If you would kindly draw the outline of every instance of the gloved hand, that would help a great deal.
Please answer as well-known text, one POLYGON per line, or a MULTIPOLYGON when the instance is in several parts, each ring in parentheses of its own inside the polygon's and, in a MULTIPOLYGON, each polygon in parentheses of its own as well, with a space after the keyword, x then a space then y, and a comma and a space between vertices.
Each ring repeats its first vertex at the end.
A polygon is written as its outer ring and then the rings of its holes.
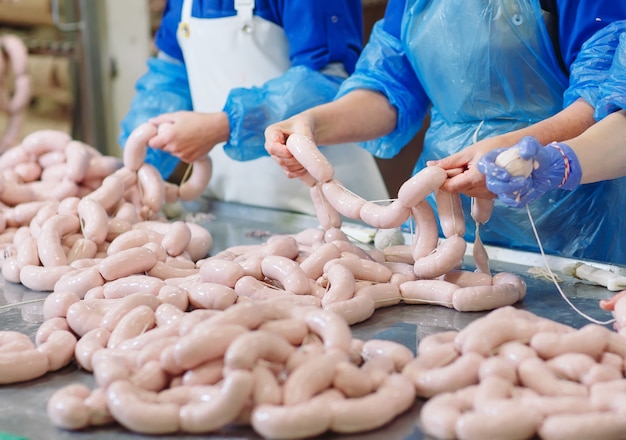
POLYGON ((554 142, 544 147, 535 137, 526 136, 512 147, 493 150, 480 158, 477 164, 479 171, 485 175, 487 189, 494 193, 506 204, 515 207, 522 207, 535 200, 549 190, 560 188, 568 190, 573 190, 580 184, 582 173, 579 161, 573 150, 567 144, 554 142), (517 148, 521 160, 532 160, 532 165, 529 175, 517 175, 511 166, 501 165, 496 164, 498 156, 506 150, 517 148))

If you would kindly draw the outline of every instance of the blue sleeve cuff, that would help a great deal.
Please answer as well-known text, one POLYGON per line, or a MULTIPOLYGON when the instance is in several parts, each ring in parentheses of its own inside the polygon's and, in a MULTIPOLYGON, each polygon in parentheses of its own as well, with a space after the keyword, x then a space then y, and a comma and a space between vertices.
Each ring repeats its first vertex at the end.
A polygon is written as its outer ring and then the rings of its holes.
POLYGON ((619 110, 626 109, 626 33, 621 33, 618 48, 616 49, 612 65, 609 72, 609 78, 600 85, 600 97, 596 107, 596 111, 594 115, 597 120, 601 120, 609 114, 619 110))
POLYGON ((321 73, 304 66, 297 66, 291 68, 281 76, 271 80, 260 87, 232 89, 223 110, 227 114, 230 125, 230 139, 224 146, 224 150, 228 156, 235 160, 242 161, 255 159, 262 156, 268 156, 265 147, 264 128, 273 123, 286 119, 311 107, 331 101, 338 90, 341 79, 321 73))
POLYGON ((570 105, 580 97, 596 108, 600 98, 600 86, 610 79, 609 72, 619 40, 619 36, 626 28, 626 21, 612 23, 596 33, 588 40, 583 45, 570 69, 570 84, 564 95, 564 108, 570 105))
POLYGON ((398 117, 395 129, 387 135, 378 139, 360 143, 364 148, 377 157, 390 158, 396 155, 413 137, 419 130, 430 105, 430 101, 419 81, 408 59, 405 55, 401 42, 383 29, 384 21, 380 21, 375 24, 369 41, 361 55, 357 64, 355 72, 341 85, 337 98, 357 89, 367 89, 377 91, 385 95, 393 106, 397 108, 398 117))

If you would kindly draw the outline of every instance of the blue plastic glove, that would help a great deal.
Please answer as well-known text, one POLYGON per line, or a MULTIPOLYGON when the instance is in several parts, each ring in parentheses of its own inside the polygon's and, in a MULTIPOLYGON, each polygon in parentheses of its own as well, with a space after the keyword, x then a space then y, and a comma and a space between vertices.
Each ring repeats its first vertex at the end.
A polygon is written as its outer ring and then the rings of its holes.
POLYGON ((554 142, 544 147, 535 137, 526 136, 515 146, 493 150, 481 157, 477 164, 479 171, 485 175, 487 189, 494 193, 506 204, 515 207, 522 207, 532 202, 548 191, 559 188, 569 190, 573 190, 580 184, 582 173, 579 161, 573 150, 567 144, 554 142), (510 148, 517 148, 521 159, 532 160, 532 171, 528 177, 521 175, 513 175, 503 167, 496 164, 497 156, 510 148))

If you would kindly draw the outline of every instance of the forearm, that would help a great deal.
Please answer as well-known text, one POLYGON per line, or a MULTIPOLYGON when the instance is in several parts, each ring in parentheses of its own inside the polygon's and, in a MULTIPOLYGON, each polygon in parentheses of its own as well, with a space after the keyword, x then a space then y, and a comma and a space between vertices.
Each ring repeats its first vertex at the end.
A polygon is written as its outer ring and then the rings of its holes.
POLYGON ((565 142, 574 150, 582 168, 582 178, 581 183, 589 183, 626 176, 626 109, 611 114, 591 127, 583 133, 565 142))
POLYGON ((558 113, 533 125, 502 135, 506 142, 499 142, 500 146, 511 146, 518 142, 525 136, 532 136, 544 145, 554 141, 563 141, 574 138, 582 133, 595 123, 593 116, 594 108, 581 99, 579 99, 558 113))
POLYGON ((318 145, 329 145, 350 142, 359 142, 377 138, 388 134, 395 128, 397 120, 397 111, 382 93, 366 90, 355 90, 333 102, 316 107, 307 111, 314 122, 314 136, 318 145))

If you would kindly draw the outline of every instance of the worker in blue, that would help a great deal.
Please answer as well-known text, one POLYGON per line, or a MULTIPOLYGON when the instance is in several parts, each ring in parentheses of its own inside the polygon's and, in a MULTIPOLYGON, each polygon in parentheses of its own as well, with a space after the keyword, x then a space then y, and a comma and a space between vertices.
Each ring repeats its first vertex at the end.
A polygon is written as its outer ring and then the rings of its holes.
MULTIPOLYGON (((308 187, 299 181, 288 179, 269 157, 264 147, 264 130, 269 124, 283 119, 312 106, 332 100, 342 82, 354 69, 363 41, 362 8, 360 0, 323 0, 312 2, 273 0, 168 0, 155 38, 158 54, 148 61, 148 71, 136 82, 136 91, 129 112, 121 122, 120 144, 122 148, 132 130, 148 120, 159 126, 159 133, 150 140, 146 161, 158 168, 164 178, 176 180, 193 161, 207 154, 212 160, 214 172, 204 195, 225 201, 306 213, 314 213, 308 187)), ((355 144, 345 144, 347 151, 326 150, 337 175, 350 190, 366 192, 371 199, 388 199, 388 192, 373 156, 355 144), (356 164, 360 172, 353 172, 356 164)))
MULTIPOLYGON (((543 145, 535 138, 531 136, 524 137, 520 142, 511 147, 492 150, 480 158, 477 164, 479 171, 485 175, 487 188, 506 204, 515 207, 522 207, 542 197, 547 192, 558 189, 573 190, 584 184, 620 178, 626 175, 626 31, 620 35, 620 42, 607 78, 599 87, 595 116, 599 121, 573 139, 543 145), (524 161, 532 165, 526 173, 514 172, 498 157, 504 152, 513 153, 516 161, 524 161)), ((621 197, 615 199, 616 206, 626 198, 626 190, 621 197)))
MULTIPOLYGON (((377 23, 351 77, 344 82, 334 102, 315 107, 266 129, 266 148, 288 176, 295 177, 302 173, 302 167, 287 151, 284 144, 289 132, 300 131, 324 145, 355 140, 378 157, 393 157, 421 127, 426 115, 430 111, 430 123, 414 173, 427 166, 440 166, 449 172, 443 189, 461 193, 467 226, 466 240, 476 239, 470 213, 471 197, 494 198, 476 164, 480 157, 493 149, 512 146, 526 136, 533 136, 542 144, 574 138, 593 124, 599 86, 607 78, 620 34, 626 27, 626 2, 609 0, 390 0, 383 19, 377 23), (335 123, 349 115, 350 125, 335 123)), ((529 206, 546 252, 576 258, 626 263, 626 248, 613 239, 626 233, 626 219, 613 201, 626 184, 622 179, 581 186, 572 192, 558 191, 548 194, 529 206)), ((515 209, 496 199, 493 215, 487 224, 481 227, 481 240, 488 244, 521 250, 538 251, 539 247, 525 210, 515 209)), ((431 194, 428 202, 437 207, 431 194)))

